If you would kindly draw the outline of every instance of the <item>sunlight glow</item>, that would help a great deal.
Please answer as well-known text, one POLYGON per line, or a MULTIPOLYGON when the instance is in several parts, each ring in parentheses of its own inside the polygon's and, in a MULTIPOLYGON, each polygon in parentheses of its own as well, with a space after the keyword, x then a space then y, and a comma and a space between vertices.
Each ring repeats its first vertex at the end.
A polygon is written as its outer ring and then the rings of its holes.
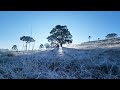
POLYGON ((62 47, 59 47, 59 54, 62 55, 64 54, 63 51, 62 47))

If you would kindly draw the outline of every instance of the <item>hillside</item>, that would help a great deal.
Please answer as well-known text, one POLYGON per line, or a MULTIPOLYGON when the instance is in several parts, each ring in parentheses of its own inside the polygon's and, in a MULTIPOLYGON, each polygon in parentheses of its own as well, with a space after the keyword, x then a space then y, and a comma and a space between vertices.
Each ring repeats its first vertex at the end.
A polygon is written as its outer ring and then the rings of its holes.
POLYGON ((116 38, 106 39, 94 41, 87 42, 81 43, 81 46, 89 45, 98 46, 109 46, 120 45, 120 37, 118 37, 116 38))

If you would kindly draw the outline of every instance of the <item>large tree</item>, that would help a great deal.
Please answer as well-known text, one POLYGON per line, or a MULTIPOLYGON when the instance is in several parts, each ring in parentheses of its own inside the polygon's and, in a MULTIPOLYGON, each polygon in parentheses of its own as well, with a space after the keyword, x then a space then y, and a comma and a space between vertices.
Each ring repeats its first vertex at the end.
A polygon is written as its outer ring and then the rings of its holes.
POLYGON ((106 36, 104 36, 108 39, 114 38, 118 36, 116 33, 111 33, 106 36))
POLYGON ((68 44, 72 43, 72 36, 70 32, 68 30, 67 26, 56 25, 58 26, 54 26, 56 27, 52 29, 50 33, 50 36, 47 37, 48 41, 51 42, 51 43, 57 45, 55 46, 60 45, 62 48, 62 45, 68 43, 68 44))
POLYGON ((35 41, 32 37, 28 36, 23 36, 19 38, 21 39, 20 40, 27 42, 26 43, 26 51, 27 49, 27 44, 31 42, 35 42, 35 41))

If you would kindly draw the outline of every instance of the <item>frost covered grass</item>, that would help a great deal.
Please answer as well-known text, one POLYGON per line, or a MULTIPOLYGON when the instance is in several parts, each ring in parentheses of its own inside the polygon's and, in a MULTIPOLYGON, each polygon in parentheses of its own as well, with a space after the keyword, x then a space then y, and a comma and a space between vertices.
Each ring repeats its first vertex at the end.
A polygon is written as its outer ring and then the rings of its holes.
POLYGON ((4 54, 0 53, 0 79, 119 79, 120 77, 120 49, 118 48, 113 48, 109 47, 111 48, 87 48, 67 48, 53 49, 40 51, 26 52, 10 52, 8 53, 12 55, 10 56, 5 56, 9 54, 4 54))

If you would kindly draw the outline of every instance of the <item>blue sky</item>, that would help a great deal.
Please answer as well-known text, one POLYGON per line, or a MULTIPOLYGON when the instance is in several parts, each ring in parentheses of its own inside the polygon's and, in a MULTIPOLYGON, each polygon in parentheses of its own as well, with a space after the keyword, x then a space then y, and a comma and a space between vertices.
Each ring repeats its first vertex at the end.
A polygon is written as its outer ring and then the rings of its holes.
POLYGON ((23 42, 21 40, 20 42, 20 37, 24 35, 30 35, 31 27, 32 25, 32 37, 36 40, 35 47, 36 49, 42 42, 43 44, 48 42, 46 38, 49 34, 52 29, 53 28, 57 25, 66 25, 73 36, 73 43, 76 44, 88 41, 88 37, 89 35, 92 37, 91 40, 97 40, 98 38, 103 39, 104 39, 107 34, 112 32, 117 33, 120 37, 120 32, 119 34, 120 28, 120 11, 0 11, 0 48, 6 48, 11 49, 12 45, 16 44, 18 47, 18 49, 21 49, 22 47, 23 42))

